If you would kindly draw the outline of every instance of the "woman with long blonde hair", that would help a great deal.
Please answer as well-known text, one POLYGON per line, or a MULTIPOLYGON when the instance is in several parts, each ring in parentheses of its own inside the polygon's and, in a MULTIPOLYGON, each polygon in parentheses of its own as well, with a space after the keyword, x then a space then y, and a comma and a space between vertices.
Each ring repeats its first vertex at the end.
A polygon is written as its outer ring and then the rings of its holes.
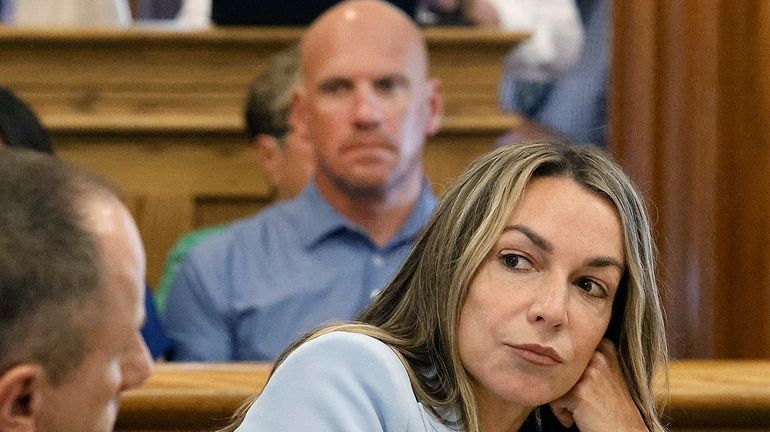
POLYGON ((619 167, 600 149, 550 142, 529 142, 498 149, 474 161, 449 189, 397 275, 355 323, 328 326, 303 337, 283 353, 261 395, 241 410, 230 430, 333 431, 465 431, 472 432, 565 430, 596 431, 664 431, 653 395, 653 375, 665 371, 667 356, 662 313, 655 275, 655 250, 649 220, 640 194, 619 167))

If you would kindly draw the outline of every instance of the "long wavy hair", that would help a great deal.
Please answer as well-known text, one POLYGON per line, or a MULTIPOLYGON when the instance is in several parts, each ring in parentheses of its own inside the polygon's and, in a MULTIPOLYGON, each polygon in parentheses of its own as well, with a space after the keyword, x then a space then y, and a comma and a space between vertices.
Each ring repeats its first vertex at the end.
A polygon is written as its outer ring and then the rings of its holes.
MULTIPOLYGON (((460 359, 457 334, 460 315, 473 276, 501 234, 524 189, 534 177, 567 177, 614 204, 620 216, 623 227, 626 268, 616 297, 607 335, 617 345, 622 369, 634 400, 648 428, 654 432, 666 431, 659 417, 653 390, 655 373, 666 374, 667 351, 664 329, 664 320, 655 273, 655 250, 650 223, 641 194, 621 169, 606 153, 592 146, 577 146, 547 141, 518 144, 497 149, 477 159, 451 185, 396 276, 364 312, 356 323, 331 326, 312 332, 294 343, 276 360, 273 370, 302 343, 332 331, 347 331, 365 334, 380 340, 393 348, 406 368, 416 396, 436 414, 448 410, 460 415, 459 427, 468 432, 482 431, 477 405, 469 377, 460 359)), ((235 430, 251 403, 247 403, 236 414, 234 424, 224 430, 235 430)))

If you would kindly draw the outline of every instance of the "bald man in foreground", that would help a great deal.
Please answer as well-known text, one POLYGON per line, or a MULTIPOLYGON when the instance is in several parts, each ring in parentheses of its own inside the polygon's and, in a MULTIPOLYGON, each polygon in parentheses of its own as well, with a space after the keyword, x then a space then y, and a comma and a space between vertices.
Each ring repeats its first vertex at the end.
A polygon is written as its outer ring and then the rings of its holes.
POLYGON ((128 211, 105 183, 48 155, 0 148, 0 309, 0 432, 58 431, 111 432, 117 413, 120 393, 141 384, 149 374, 153 363, 139 330, 144 319, 145 257, 138 231, 128 211))
POLYGON ((426 139, 438 131, 443 113, 443 101, 439 82, 428 77, 427 51, 421 32, 403 12, 381 1, 362 0, 342 2, 317 19, 303 36, 301 67, 303 81, 293 99, 299 129, 305 131, 314 148, 318 168, 312 182, 296 199, 270 207, 251 218, 235 223, 226 231, 206 240, 187 255, 171 288, 166 311, 167 329, 177 348, 177 359, 192 361, 216 361, 273 360, 295 339, 325 322, 353 319, 394 275, 437 202, 425 178, 423 152, 426 139))

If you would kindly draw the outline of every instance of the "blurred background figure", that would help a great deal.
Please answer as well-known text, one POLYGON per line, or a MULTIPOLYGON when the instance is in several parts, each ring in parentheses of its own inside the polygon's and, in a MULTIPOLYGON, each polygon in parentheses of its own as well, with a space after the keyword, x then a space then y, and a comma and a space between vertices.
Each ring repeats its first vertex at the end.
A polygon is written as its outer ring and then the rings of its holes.
POLYGON ((132 17, 128 0, 1 0, 6 22, 26 26, 66 26, 89 27, 97 26, 118 27, 131 25, 132 17))
POLYGON ((0 87, 0 145, 26 149, 51 154, 53 151, 48 134, 33 111, 8 88, 0 87))
MULTIPOLYGON (((292 114, 291 106, 293 90, 300 80, 300 48, 296 46, 274 55, 266 69, 254 79, 247 93, 244 109, 244 119, 248 136, 256 147, 267 182, 272 190, 273 202, 294 198, 306 187, 315 169, 315 156, 311 145, 297 127, 297 123, 292 114)), ((190 232, 182 237, 168 255, 164 273, 155 291, 156 304, 161 312, 165 309, 166 300, 169 288, 173 284, 179 265, 190 250, 210 236, 226 229, 230 225, 222 224, 190 232)))
MULTIPOLYGON (((207 27, 213 24, 222 26, 233 25, 263 25, 288 26, 307 25, 329 8, 340 2, 340 0, 182 0, 181 8, 176 22, 183 28, 200 28, 207 27)), ((387 0, 414 18, 416 12, 418 0, 387 0)))
POLYGON ((10 0, 0 0, 0 24, 6 23, 10 21, 11 13, 10 4, 10 0))
MULTIPOLYGON (((503 108, 522 116, 524 120, 523 124, 509 135, 500 140, 501 144, 527 139, 555 137, 581 144, 590 143, 607 147, 607 91, 610 69, 610 0, 570 0, 571 7, 579 12, 579 24, 583 29, 580 33, 569 31, 539 39, 537 29, 533 34, 532 39, 513 50, 507 59, 501 91, 501 104, 503 108), (558 46, 571 46, 563 43, 570 40, 580 43, 568 52, 561 51, 558 46), (570 58, 569 62, 548 62, 548 58, 560 58, 570 58)), ((550 22, 568 22, 558 19, 550 22)), ((550 3, 543 0, 541 4, 550 3)))
MULTIPOLYGON (((7 88, 0 87, 0 147, 5 146, 12 148, 28 150, 54 155, 54 151, 48 133, 42 125, 35 114, 26 104, 7 88)), ((145 300, 146 316, 142 330, 142 334, 154 359, 165 357, 169 350, 171 343, 162 327, 149 287, 146 287, 145 300)))
POLYGON ((353 318, 391 278, 437 202, 425 175, 423 151, 426 140, 438 131, 443 115, 443 94, 438 80, 429 78, 427 53, 422 33, 403 11, 383 1, 352 1, 336 5, 312 24, 302 38, 301 81, 295 92, 292 107, 299 131, 306 131, 315 153, 316 169, 312 182, 296 198, 275 204, 253 216, 234 222, 227 230, 210 237, 187 254, 170 289, 163 321, 175 345, 174 359, 189 361, 272 361, 295 337, 327 321, 353 318))
POLYGON ((515 47, 506 58, 501 86, 500 104, 503 109, 521 116, 522 125, 500 140, 500 145, 527 139, 556 139, 607 146, 607 101, 606 94, 609 72, 609 0, 423 0, 424 7, 417 19, 426 24, 468 24, 510 31, 526 31, 531 33, 530 38, 515 47))

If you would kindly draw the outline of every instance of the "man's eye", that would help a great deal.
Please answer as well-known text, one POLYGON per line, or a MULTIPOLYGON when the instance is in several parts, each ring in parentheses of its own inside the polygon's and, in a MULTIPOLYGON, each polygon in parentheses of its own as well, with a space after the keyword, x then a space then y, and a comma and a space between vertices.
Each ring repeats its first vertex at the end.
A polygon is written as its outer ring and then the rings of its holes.
POLYGON ((395 91, 400 87, 406 87, 406 82, 403 78, 397 77, 387 77, 375 81, 374 85, 376 89, 380 92, 385 93, 391 93, 395 91))
POLYGON ((381 80, 376 81, 376 88, 381 91, 384 91, 389 92, 393 90, 395 88, 396 84, 394 80, 392 79, 385 79, 381 80))
POLYGON ((348 90, 353 87, 349 83, 342 81, 335 80, 335 81, 326 82, 319 85, 319 89, 321 93, 328 94, 338 94, 348 90))
POLYGON ((532 263, 526 258, 518 254, 509 253, 502 255, 500 259, 505 266, 513 270, 520 271, 527 271, 532 269, 533 267, 532 263))

